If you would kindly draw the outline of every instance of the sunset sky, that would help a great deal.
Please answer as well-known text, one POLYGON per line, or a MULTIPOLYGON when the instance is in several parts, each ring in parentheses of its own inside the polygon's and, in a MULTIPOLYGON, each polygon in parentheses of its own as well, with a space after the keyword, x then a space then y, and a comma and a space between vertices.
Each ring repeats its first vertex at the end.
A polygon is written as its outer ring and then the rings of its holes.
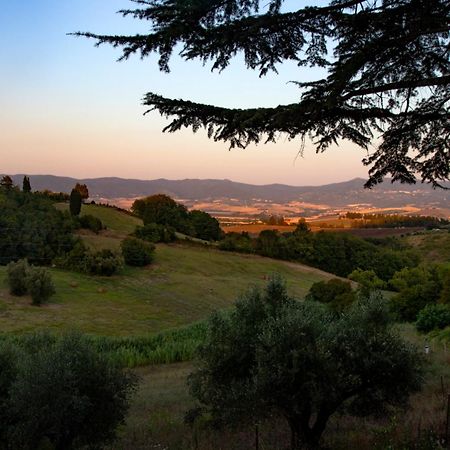
POLYGON ((230 107, 273 106, 297 101, 300 92, 289 80, 307 80, 318 76, 290 64, 280 66, 278 75, 272 74, 260 79, 257 73, 246 70, 241 60, 235 60, 232 66, 220 74, 212 72, 198 62, 184 62, 174 56, 169 75, 159 72, 155 57, 143 60, 135 57, 125 62, 115 62, 121 52, 106 46, 95 48, 92 41, 67 35, 75 31, 118 34, 133 34, 146 31, 145 23, 115 14, 121 8, 134 7, 128 0, 23 0, 4 2, 0 15, 2 34, 0 41, 1 66, 0 113, 0 173, 56 174, 83 178, 106 176, 147 179, 220 178, 259 184, 276 182, 297 185, 323 184, 367 175, 367 169, 361 163, 364 151, 344 142, 340 147, 330 148, 324 155, 316 155, 312 146, 307 144, 304 157, 296 157, 300 147, 300 140, 289 142, 283 138, 278 143, 230 151, 226 143, 216 143, 208 139, 204 130, 194 134, 189 130, 174 134, 161 133, 166 121, 155 112, 144 117, 141 99, 149 91, 170 97, 230 107))

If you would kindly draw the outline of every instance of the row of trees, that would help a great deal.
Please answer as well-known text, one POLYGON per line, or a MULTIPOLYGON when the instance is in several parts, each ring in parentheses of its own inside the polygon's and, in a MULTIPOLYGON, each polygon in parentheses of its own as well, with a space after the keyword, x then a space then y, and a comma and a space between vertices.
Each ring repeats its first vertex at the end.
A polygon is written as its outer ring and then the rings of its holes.
POLYGON ((301 262, 337 275, 345 277, 358 268, 364 270, 373 270, 379 278, 385 281, 390 280, 395 273, 405 267, 411 267, 417 265, 418 257, 411 251, 404 250, 400 251, 378 245, 363 239, 344 233, 309 232, 305 223, 301 223, 293 233, 281 233, 275 230, 263 230, 257 238, 252 238, 246 233, 227 233, 219 244, 219 248, 223 250, 250 253, 256 253, 264 256, 301 262))
POLYGON ((450 223, 448 220, 431 216, 416 216, 393 214, 375 214, 347 212, 344 217, 353 220, 352 227, 357 228, 363 228, 380 227, 384 228, 407 227, 417 227, 438 228, 448 226, 450 223))

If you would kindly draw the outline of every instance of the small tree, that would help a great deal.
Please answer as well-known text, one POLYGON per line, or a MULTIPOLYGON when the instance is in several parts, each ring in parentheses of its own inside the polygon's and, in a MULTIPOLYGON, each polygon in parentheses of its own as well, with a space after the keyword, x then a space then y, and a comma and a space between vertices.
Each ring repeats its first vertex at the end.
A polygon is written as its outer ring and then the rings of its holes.
POLYGON ((306 297, 307 300, 317 301, 318 302, 329 305, 334 311, 342 311, 350 305, 356 300, 356 295, 351 286, 350 282, 344 281, 337 278, 332 279, 327 281, 317 282, 312 285, 306 297))
POLYGON ((76 183, 75 187, 74 189, 78 191, 80 193, 82 201, 83 200, 85 200, 89 198, 89 191, 87 185, 85 184, 76 183))
POLYGON ((111 276, 120 270, 123 266, 123 261, 120 255, 116 252, 109 249, 104 249, 94 253, 87 251, 85 254, 85 261, 83 266, 87 272, 94 275, 107 276, 111 276))
POLYGON ((202 239, 212 241, 210 240, 218 241, 222 236, 222 231, 219 224, 218 220, 214 218, 209 214, 203 211, 198 210, 194 210, 189 212, 189 220, 193 230, 195 237, 202 239))
POLYGON ((70 196, 69 203, 70 212, 72 216, 77 216, 80 214, 81 210, 82 203, 82 199, 81 195, 79 191, 75 189, 72 189, 70 196))
MULTIPOLYGON (((52 448, 62 450, 81 448, 99 448, 113 440, 118 425, 122 424, 129 405, 129 397, 135 385, 135 377, 117 368, 105 357, 94 350, 89 340, 78 334, 70 334, 56 340, 52 339, 44 346, 40 345, 41 336, 36 337, 38 345, 28 346, 34 350, 23 349, 16 371, 8 370, 9 380, 6 386, 7 423, 6 436, 9 446, 4 448, 24 449, 39 448, 46 443, 52 448)), ((0 347, 0 362, 2 359, 2 352, 0 347)), ((4 372, 0 366, 0 375, 4 372)), ((3 431, 0 426, 0 438, 3 431)))
POLYGON ((11 177, 7 175, 3 176, 0 182, 0 186, 6 190, 11 190, 14 186, 13 181, 11 177))
POLYGON ((27 277, 30 269, 28 263, 26 259, 22 259, 17 262, 12 262, 8 264, 7 269, 7 273, 9 289, 11 294, 17 296, 21 296, 26 294, 28 289, 27 284, 27 277))
POLYGON ((22 187, 23 192, 28 193, 32 192, 31 191, 31 185, 30 180, 28 176, 24 176, 23 181, 23 189, 22 187))
POLYGON ((356 269, 348 275, 349 279, 358 283, 360 291, 363 295, 367 296, 372 292, 377 290, 386 289, 386 283, 377 276, 373 270, 366 270, 356 269))
POLYGON ((30 268, 27 277, 27 289, 31 296, 32 300, 32 304, 38 306, 47 301, 51 296, 55 294, 55 288, 51 277, 49 273, 46 269, 42 268, 30 268))
POLYGON ((290 426, 292 437, 292 449, 317 447, 330 417, 338 411, 354 415, 364 415, 386 411, 391 406, 406 405, 410 393, 419 389, 422 382, 422 361, 417 351, 393 332, 383 300, 378 297, 356 304, 340 315, 331 314, 323 305, 315 302, 297 302, 288 297, 283 283, 278 279, 271 279, 264 293, 254 289, 240 299, 231 313, 216 314, 211 318, 206 342, 199 348, 199 366, 189 379, 192 394, 214 418, 225 423, 255 423, 262 418, 277 415, 283 416, 290 426))
POLYGON ((122 241, 121 245, 122 253, 124 260, 127 265, 140 267, 145 266, 151 263, 153 259, 153 254, 155 249, 154 245, 148 242, 132 237, 128 237, 122 241))

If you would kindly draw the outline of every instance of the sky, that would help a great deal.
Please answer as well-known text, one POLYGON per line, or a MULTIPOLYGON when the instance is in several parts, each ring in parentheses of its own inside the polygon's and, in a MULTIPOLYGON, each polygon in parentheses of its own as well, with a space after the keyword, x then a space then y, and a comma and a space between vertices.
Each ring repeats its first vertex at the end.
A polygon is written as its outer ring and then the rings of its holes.
POLYGON ((4 2, 0 12, 0 127, 0 173, 50 174, 86 178, 113 176, 125 178, 154 179, 217 178, 257 184, 280 183, 295 185, 317 185, 367 176, 367 168, 360 163, 365 154, 363 150, 345 142, 317 156, 312 144, 307 142, 303 156, 298 155, 301 145, 300 140, 289 141, 282 137, 276 144, 264 144, 230 151, 227 143, 216 143, 208 138, 203 129, 194 134, 189 128, 175 134, 161 133, 168 121, 155 112, 144 116, 145 107, 140 103, 145 93, 152 92, 168 97, 228 107, 274 106, 296 102, 299 97, 298 87, 288 81, 313 79, 321 74, 290 64, 280 65, 278 73, 259 78, 258 73, 246 69, 241 59, 237 58, 224 72, 213 72, 198 61, 186 62, 175 56, 171 61, 171 74, 159 72, 156 55, 144 60, 134 57, 124 62, 117 62, 121 50, 105 46, 95 49, 93 41, 66 35, 76 31, 89 31, 101 34, 133 34, 146 32, 149 24, 130 18, 124 18, 115 11, 134 6, 129 0, 22 0, 4 2))

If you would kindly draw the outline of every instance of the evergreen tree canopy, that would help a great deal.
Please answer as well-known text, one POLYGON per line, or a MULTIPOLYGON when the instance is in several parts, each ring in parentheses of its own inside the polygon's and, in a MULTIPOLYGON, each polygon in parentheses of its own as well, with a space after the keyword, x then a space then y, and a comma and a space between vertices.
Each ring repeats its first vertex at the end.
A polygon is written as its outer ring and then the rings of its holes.
POLYGON ((30 180, 28 176, 24 176, 23 181, 23 186, 22 190, 27 193, 31 192, 31 185, 30 180))
POLYGON ((417 177, 436 186, 448 179, 450 170, 450 127, 449 112, 450 90, 450 63, 449 56, 450 0, 335 0, 324 6, 306 6, 296 10, 287 10, 282 0, 134 0, 138 8, 119 11, 125 15, 150 22, 150 34, 128 36, 75 33, 96 40, 98 45, 106 43, 123 49, 122 60, 138 53, 143 58, 153 53, 160 53, 159 66, 162 71, 168 72, 170 56, 176 49, 185 60, 198 58, 204 63, 211 61, 213 70, 224 70, 236 54, 243 53, 247 68, 257 70, 263 76, 284 61, 294 61, 301 67, 323 67, 328 75, 313 82, 296 82, 300 91, 299 102, 271 108, 231 109, 165 98, 153 93, 145 94, 144 105, 174 119, 164 130, 172 132, 190 126, 195 132, 203 126, 215 141, 228 141, 231 147, 244 148, 252 143, 275 141, 282 133, 291 138, 312 138, 319 153, 331 145, 345 139, 367 150, 374 139, 379 138, 379 146, 362 161, 370 167, 367 188, 377 184, 387 175, 402 182, 414 183, 417 177))

